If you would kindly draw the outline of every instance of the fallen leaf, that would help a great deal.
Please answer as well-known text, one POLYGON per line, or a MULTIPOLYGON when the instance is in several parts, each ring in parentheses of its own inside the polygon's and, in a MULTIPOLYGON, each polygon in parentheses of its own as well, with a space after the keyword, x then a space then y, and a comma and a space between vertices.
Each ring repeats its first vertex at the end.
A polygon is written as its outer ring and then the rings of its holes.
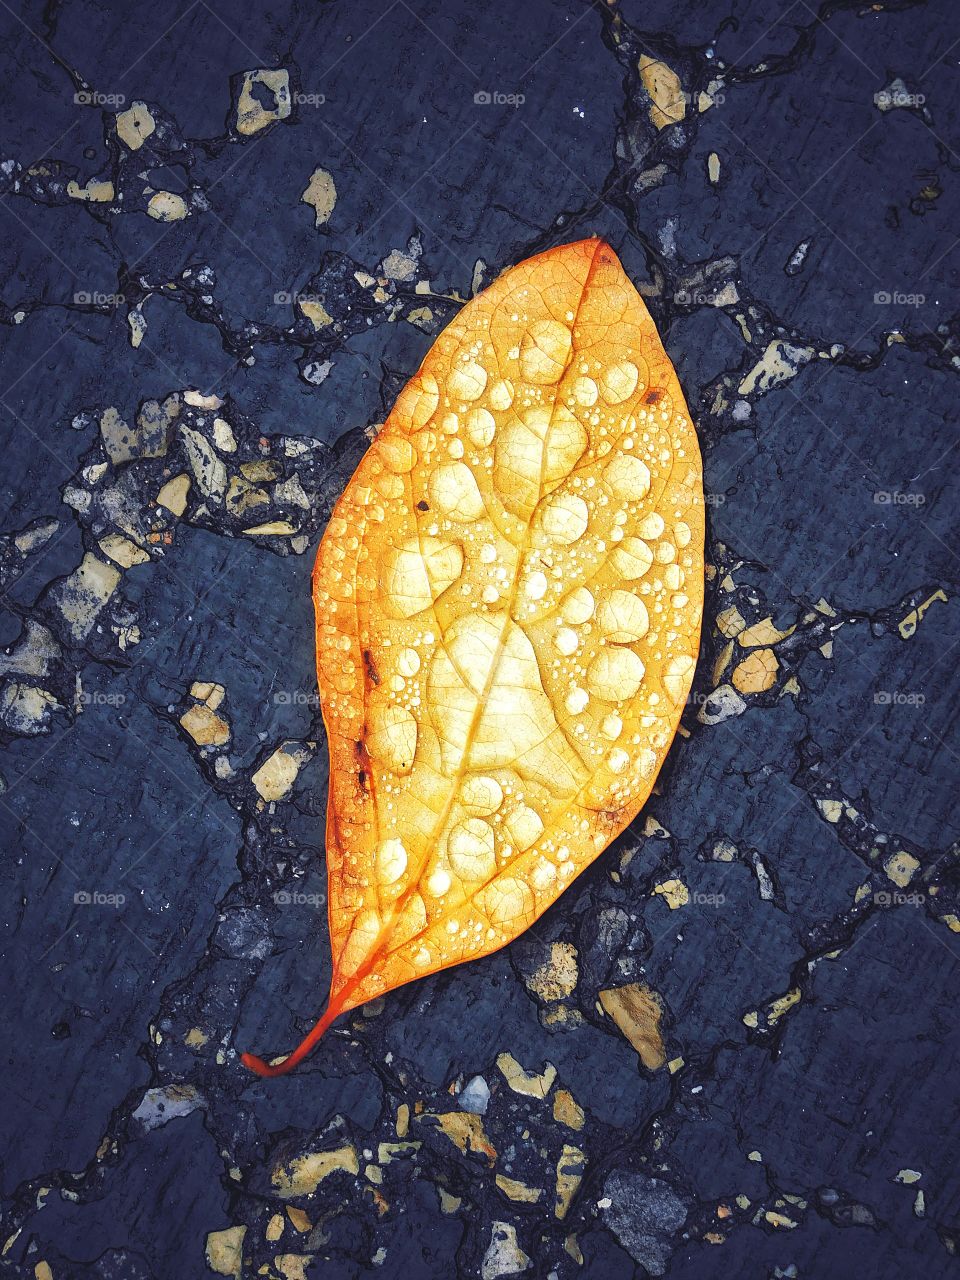
POLYGON ((648 796, 676 731, 698 655, 704 576, 704 515, 700 448, 677 378, 643 302, 608 245, 593 239, 555 248, 516 266, 463 308, 437 340, 348 483, 321 542, 314 573, 318 677, 331 761, 326 839, 333 974, 327 1011, 295 1052, 272 1065, 247 1053, 242 1060, 261 1075, 282 1075, 305 1057, 337 1016, 412 980, 493 952, 521 934, 633 819, 648 796))

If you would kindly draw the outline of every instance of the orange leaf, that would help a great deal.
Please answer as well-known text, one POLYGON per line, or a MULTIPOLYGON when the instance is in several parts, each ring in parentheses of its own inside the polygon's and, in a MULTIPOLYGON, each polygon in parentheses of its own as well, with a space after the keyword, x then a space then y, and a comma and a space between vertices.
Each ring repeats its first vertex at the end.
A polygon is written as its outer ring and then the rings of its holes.
POLYGON ((249 1054, 242 1060, 261 1074, 281 1074, 303 1059, 337 1015, 414 979, 495 951, 522 933, 631 821, 646 800, 673 738, 695 668, 703 600, 704 509, 699 445, 674 371, 643 302, 608 245, 593 239, 552 249, 511 269, 459 313, 433 346, 349 482, 321 542, 314 574, 318 678, 331 760, 326 839, 333 974, 327 1012, 297 1050, 272 1067, 249 1054))

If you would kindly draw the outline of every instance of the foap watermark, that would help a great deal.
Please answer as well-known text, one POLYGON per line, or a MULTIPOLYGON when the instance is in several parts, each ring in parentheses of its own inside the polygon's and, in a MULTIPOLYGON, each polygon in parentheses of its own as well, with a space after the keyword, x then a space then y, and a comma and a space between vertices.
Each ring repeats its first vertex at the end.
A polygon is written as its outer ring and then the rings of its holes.
POLYGON ((126 304, 126 296, 121 293, 108 293, 84 291, 78 291, 73 296, 73 304, 80 306, 104 306, 115 307, 126 304))
MULTIPOLYGON (((682 101, 687 107, 706 110, 707 107, 722 106, 726 100, 726 95, 720 90, 710 91, 709 89, 695 92, 684 90, 674 96, 674 102, 682 101)), ((668 115, 672 105, 668 102, 665 109, 668 115)))
POLYGON ((89 89, 75 92, 72 99, 76 105, 106 107, 122 107, 126 101, 126 95, 117 93, 105 94, 95 90, 89 89))
POLYGON ((77 890, 73 896, 73 904, 87 906, 103 906, 117 908, 125 904, 126 896, 122 893, 109 893, 98 890, 77 890))
POLYGON ((319 695, 315 692, 310 692, 299 690, 279 690, 273 693, 273 701, 275 705, 306 706, 312 708, 319 708, 319 695))
POLYGON ((686 306, 717 305, 721 295, 722 290, 710 290, 681 288, 675 291, 673 298, 675 303, 686 306))
POLYGON ((710 893, 695 891, 690 894, 690 902, 695 905, 719 908, 725 904, 726 900, 724 893, 710 893))
POLYGON ((717 507, 724 505, 726 501, 726 495, 722 493, 704 493, 704 502, 706 506, 717 507))
POLYGON ((686 705, 689 706, 703 707, 710 699, 712 695, 708 693, 691 689, 686 698, 686 705))
POLYGON ((122 707, 127 701, 125 693, 109 693, 97 690, 90 691, 82 690, 75 697, 76 704, 85 707, 97 707, 101 706, 114 707, 122 707))
POLYGON ((488 105, 520 107, 526 100, 525 94, 514 92, 505 92, 498 90, 479 90, 473 96, 473 103, 479 106, 488 105))
POLYGON ((278 291, 273 296, 274 305, 286 305, 297 304, 301 306, 308 305, 323 306, 323 300, 319 295, 294 291, 278 291))
POLYGON ((898 690, 880 690, 874 693, 874 704, 882 706, 896 706, 921 707, 925 705, 925 695, 917 692, 898 690))
POLYGON ((927 102, 924 94, 910 92, 904 87, 896 87, 892 85, 879 91, 873 95, 874 104, 883 111, 899 108, 908 108, 921 107, 927 102))
POLYGON ((873 502, 878 505, 905 506, 919 507, 925 505, 926 497, 924 493, 917 491, 883 490, 873 492, 873 502))
POLYGON ((299 106, 316 107, 323 106, 327 100, 325 94, 319 93, 294 92, 292 95, 292 102, 299 106))
POLYGON ((273 901, 278 906, 307 906, 318 908, 325 906, 327 899, 324 893, 308 893, 297 891, 280 890, 273 894, 273 901))
POLYGON ((906 893, 894 890, 892 891, 882 890, 873 894, 873 900, 876 905, 884 907, 889 906, 923 906, 926 900, 924 894, 917 892, 906 893))
POLYGON ((926 295, 921 293, 907 292, 894 289, 892 290, 878 290, 874 292, 873 299, 875 305, 887 305, 921 307, 926 304, 926 295))

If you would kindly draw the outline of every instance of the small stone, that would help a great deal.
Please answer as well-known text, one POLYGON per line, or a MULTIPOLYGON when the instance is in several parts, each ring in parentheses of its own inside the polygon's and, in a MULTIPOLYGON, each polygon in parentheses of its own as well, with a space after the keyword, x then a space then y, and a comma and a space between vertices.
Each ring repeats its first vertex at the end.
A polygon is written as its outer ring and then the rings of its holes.
POLYGON ((409 1156, 420 1148, 420 1142, 410 1142, 382 1142, 378 1144, 377 1159, 382 1166, 393 1162, 394 1158, 404 1158, 409 1156))
POLYGON ((782 996, 770 1002, 766 1009, 766 1017, 768 1025, 775 1026, 791 1008, 800 1003, 802 999, 802 993, 799 987, 790 989, 782 996))
POLYGON ((281 68, 275 70, 263 69, 244 71, 237 102, 236 131, 244 137, 248 137, 274 123, 289 118, 292 110, 288 70, 281 68), (273 107, 267 107, 253 94, 254 85, 260 85, 273 96, 273 107))
POLYGON ((223 400, 215 394, 205 395, 195 388, 184 391, 183 397, 184 403, 193 407, 206 410, 216 410, 222 407, 223 400))
POLYGON ((600 991, 599 996, 601 1005, 636 1051, 647 1070, 656 1070, 662 1067, 666 1060, 660 1026, 663 1011, 658 995, 644 984, 635 983, 600 991))
POLYGON ((145 141, 155 131, 156 123, 146 103, 138 100, 132 103, 130 107, 116 116, 115 125, 117 135, 127 148, 132 151, 139 150, 145 141))
POLYGON ((54 696, 40 687, 11 681, 5 686, 0 694, 0 720, 11 732, 24 736, 34 736, 50 732, 50 714, 61 705, 54 696))
POLYGON ((308 184, 301 197, 301 201, 314 209, 316 227, 320 228, 328 222, 333 212, 337 198, 337 194, 333 177, 328 171, 322 168, 318 168, 313 171, 308 184))
MULTIPOLYGON (((316 300, 298 298, 296 305, 300 311, 317 331, 333 323, 333 318, 320 301, 316 300)), ((307 369, 312 369, 319 373, 319 369, 325 367, 327 372, 333 367, 330 361, 318 366, 315 362, 304 370, 306 376, 307 369)), ((321 376, 310 376, 307 380, 316 383, 322 382, 327 374, 321 376)))
POLYGON ((117 637, 119 649, 125 653, 128 647, 133 647, 140 643, 142 636, 139 626, 116 625, 111 627, 112 633, 117 637))
POLYGON ((571 1144, 564 1144, 556 1169, 555 1201, 554 1216, 559 1220, 564 1219, 583 1177, 587 1161, 583 1151, 571 1144))
POLYGON ((225 686, 216 683, 195 681, 191 686, 190 695, 199 701, 203 702, 212 710, 216 710, 225 697, 225 686))
POLYGON ((797 1222, 784 1214, 773 1210, 768 1210, 764 1212, 764 1220, 769 1224, 777 1228, 790 1230, 797 1227, 797 1222))
MULTIPOLYGON (((915 106, 917 97, 912 96, 906 82, 898 76, 890 80, 883 89, 874 95, 874 104, 882 114, 892 110, 905 109, 915 106)), ((920 102, 924 101, 921 97, 920 102)))
POLYGON ((62 655, 61 649, 49 629, 28 618, 22 637, 9 654, 0 653, 0 675, 9 674, 21 676, 40 677, 46 676, 52 663, 57 661, 62 655))
POLYGON ((214 442, 218 451, 229 453, 235 452, 237 448, 236 438, 228 421, 220 416, 214 419, 213 428, 214 442))
POLYGON ((263 489, 256 486, 249 480, 240 475, 232 475, 225 497, 225 504, 229 513, 238 516, 255 507, 269 504, 269 494, 263 489))
POLYGON ((205 1251, 207 1264, 216 1274, 240 1280, 242 1269, 242 1247, 247 1227, 240 1225, 207 1234, 205 1251))
POLYGON ((729 863, 734 861, 738 858, 739 854, 738 848, 730 840, 722 839, 714 842, 709 853, 712 860, 729 863))
POLYGON ((89 510, 91 505, 91 494, 85 489, 81 489, 71 485, 66 485, 62 491, 62 499, 64 503, 79 512, 85 512, 89 510))
POLYGON ((686 102, 681 82, 676 73, 665 63, 646 54, 641 54, 637 64, 641 80, 649 99, 649 119, 656 129, 661 130, 684 119, 686 111, 686 102))
POLYGON ((287 480, 276 484, 274 490, 274 499, 279 503, 294 505, 304 510, 309 510, 311 502, 296 474, 287 480))
POLYGON ((166 397, 162 402, 152 399, 144 402, 137 415, 135 427, 131 428, 121 419, 116 409, 108 409, 101 415, 100 428, 105 448, 115 466, 130 459, 163 457, 168 450, 172 425, 180 412, 180 397, 176 394, 166 397))
POLYGON ((113 182, 107 180, 91 178, 82 188, 74 179, 67 183, 67 195, 71 198, 86 202, 97 203, 109 203, 113 201, 115 194, 113 182))
POLYGON ((141 346, 148 327, 141 303, 129 310, 127 314, 127 322, 130 332, 130 342, 132 348, 137 349, 141 346))
POLYGON ((114 465, 118 465, 137 456, 136 439, 135 433, 124 421, 115 407, 111 406, 104 410, 100 416, 99 425, 104 448, 114 465))
POLYGON ((308 362, 302 369, 302 378, 312 385, 320 385, 329 375, 333 368, 333 362, 329 360, 308 362))
POLYGON ((843 811, 843 803, 837 799, 827 798, 816 800, 817 805, 825 819, 832 824, 838 823, 843 811))
POLYGON ((77 569, 52 589, 51 596, 60 609, 74 640, 80 642, 86 639, 93 627, 97 618, 119 584, 121 573, 116 567, 101 560, 92 553, 88 551, 77 569))
POLYGON ((569 1128, 578 1131, 583 1128, 585 1121, 585 1113, 568 1090, 558 1088, 554 1096, 553 1115, 555 1120, 569 1128))
POLYGON ((312 1229, 312 1222, 309 1216, 300 1208, 293 1206, 287 1206, 286 1213, 289 1220, 295 1229, 302 1234, 312 1229))
POLYGON ((497 1156, 497 1151, 492 1145, 479 1115, 457 1111, 458 1112, 431 1113, 442 1131, 463 1154, 480 1154, 485 1156, 490 1166, 494 1166, 497 1156))
POLYGON ((173 222, 185 219, 188 214, 188 207, 182 196, 176 193, 162 190, 154 193, 148 202, 146 211, 151 218, 163 222, 173 222))
POLYGON ((687 1207, 668 1183, 641 1173, 615 1170, 607 1178, 603 1188, 602 1213, 605 1222, 625 1250, 653 1276, 665 1274, 673 1246, 673 1240, 687 1218, 687 1207))
POLYGON ((541 1073, 528 1073, 510 1053, 504 1052, 497 1056, 497 1065, 512 1090, 517 1093, 536 1098, 546 1098, 557 1074, 556 1068, 548 1062, 541 1073))
POLYGON ((180 718, 180 724, 198 746, 222 746, 230 739, 230 726, 205 704, 199 704, 189 708, 180 718))
POLYGON ((722 684, 707 697, 698 714, 698 720, 705 724, 718 724, 725 720, 742 714, 746 709, 746 702, 736 690, 730 684, 722 684))
POLYGON ((653 893, 663 898, 671 910, 675 910, 689 903, 689 891, 680 879, 670 879, 654 885, 653 893))
POLYGON ((910 883, 915 873, 920 867, 920 862, 912 855, 902 850, 894 853, 884 861, 884 868, 889 879, 900 888, 906 888, 910 883))
MULTIPOLYGON (((23 530, 14 535, 14 546, 23 555, 27 555, 43 546, 56 534, 60 527, 60 522, 55 520, 41 521, 32 524, 23 530)), ((101 464, 105 471, 105 464, 101 464)))
POLYGON ((286 536, 298 533, 298 529, 288 521, 275 521, 244 529, 243 534, 257 536, 286 536))
POLYGON ((575 947, 569 943, 554 942, 550 946, 548 957, 531 972, 523 974, 525 985, 540 1001, 549 1002, 563 999, 571 995, 575 989, 578 979, 577 952, 575 947))
MULTIPOLYGON (((801 368, 815 356, 814 348, 797 346, 781 340, 774 340, 767 345, 760 359, 743 378, 738 388, 739 395, 747 396, 757 392, 761 395, 795 377, 801 368)), ((775 641, 764 641, 771 644, 775 641)))
POLYGON ((202 493, 215 500, 222 500, 225 494, 227 485, 227 469, 225 464, 215 451, 213 446, 201 432, 181 424, 180 432, 192 472, 202 493))
POLYGON ((564 1241, 564 1250, 579 1266, 583 1266, 584 1260, 583 1254, 578 1245, 576 1234, 569 1234, 564 1241))
POLYGON ((516 1202, 525 1203, 537 1203, 543 1195, 543 1188, 533 1187, 502 1174, 498 1174, 495 1178, 496 1185, 508 1198, 516 1202))
POLYGON ((456 1212, 460 1207, 462 1203, 461 1198, 453 1195, 448 1192, 442 1187, 437 1187, 438 1195, 442 1214, 450 1215, 456 1212))
POLYGON ((307 1269, 313 1261, 313 1254, 302 1254, 286 1253, 275 1256, 273 1260, 274 1266, 284 1280, 310 1280, 307 1269))
POLYGON ((182 516, 186 508, 188 495, 191 483, 190 478, 185 472, 172 478, 164 484, 158 493, 156 499, 157 504, 168 510, 176 517, 182 516))
POLYGON ((278 479, 281 472, 279 463, 271 459, 262 459, 253 461, 241 463, 240 468, 241 473, 247 479, 259 483, 268 482, 278 479))
POLYGON ((146 1132, 161 1127, 174 1119, 186 1116, 205 1105, 204 1099, 192 1085, 174 1084, 168 1086, 148 1089, 137 1107, 132 1114, 132 1118, 138 1121, 146 1132))
POLYGON ((785 630, 780 630, 773 624, 772 617, 768 617, 738 632, 737 640, 741 647, 750 648, 760 646, 772 646, 789 637, 796 628, 792 627, 785 630))
POLYGON ((779 662, 772 648, 760 648, 754 650, 732 671, 731 680, 733 685, 742 694, 753 694, 765 691, 775 685, 779 662))
POLYGON ((251 780, 258 793, 264 801, 273 802, 283 799, 292 788, 302 765, 311 758, 312 752, 300 743, 287 742, 277 749, 260 767, 252 776, 251 780))
POLYGON ((531 1260, 519 1246, 516 1228, 510 1223, 494 1220, 491 1226, 491 1239, 483 1259, 481 1269, 481 1280, 497 1280, 501 1277, 518 1275, 532 1266, 531 1260))
POLYGON ((490 1090, 483 1076, 477 1075, 470 1080, 458 1096, 458 1103, 462 1110, 479 1115, 485 1115, 489 1103, 490 1095, 490 1090))
POLYGON ((271 1177, 272 1184, 280 1197, 284 1199, 312 1195, 323 1180, 335 1172, 344 1171, 355 1176, 359 1171, 358 1154, 354 1146, 349 1144, 334 1150, 309 1153, 277 1166, 271 1177))
POLYGON ((118 534, 111 534, 99 541, 100 548, 108 558, 123 568, 130 568, 150 561, 150 557, 147 552, 130 540, 118 534))
MULTIPOLYGON (((415 278, 418 266, 417 259, 398 250, 392 250, 383 261, 382 266, 383 274, 389 279, 401 282, 409 282, 415 278)), ((414 313, 411 313, 407 318, 411 321, 414 313)))

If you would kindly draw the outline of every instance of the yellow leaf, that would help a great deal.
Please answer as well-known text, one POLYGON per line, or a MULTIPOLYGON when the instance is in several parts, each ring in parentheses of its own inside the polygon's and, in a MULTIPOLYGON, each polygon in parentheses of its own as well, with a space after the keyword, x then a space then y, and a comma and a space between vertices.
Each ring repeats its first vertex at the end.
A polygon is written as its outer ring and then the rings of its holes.
POLYGON ((465 306, 436 341, 351 478, 321 541, 314 574, 318 678, 331 761, 326 840, 333 975, 327 1011, 296 1051, 272 1066, 248 1054, 243 1061, 262 1075, 282 1074, 303 1059, 337 1015, 426 974, 494 952, 526 930, 633 819, 649 794, 678 726, 698 652, 704 580, 702 470, 697 439, 677 378, 643 302, 608 245, 593 238, 556 248, 516 266, 465 306))

